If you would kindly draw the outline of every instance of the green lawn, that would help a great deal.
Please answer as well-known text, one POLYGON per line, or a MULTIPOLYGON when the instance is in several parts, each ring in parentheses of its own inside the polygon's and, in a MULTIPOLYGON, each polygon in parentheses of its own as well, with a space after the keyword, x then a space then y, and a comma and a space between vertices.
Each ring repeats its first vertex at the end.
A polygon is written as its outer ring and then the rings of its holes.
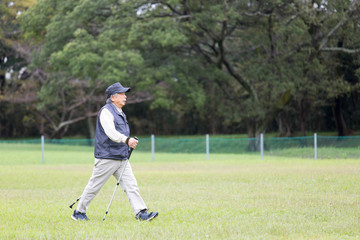
POLYGON ((0 239, 355 239, 360 238, 359 218, 360 214, 360 161, 356 159, 336 159, 318 160, 277 157, 268 157, 261 161, 258 155, 240 155, 212 154, 209 161, 205 161, 205 154, 156 154, 156 161, 151 163, 151 154, 134 151, 131 161, 143 198, 152 211, 159 211, 159 217, 150 223, 136 221, 123 191, 119 187, 105 222, 102 220, 117 181, 111 178, 93 201, 87 214, 91 220, 87 222, 75 222, 70 217, 72 210, 68 207, 82 192, 91 174, 93 159, 91 147, 73 147, 55 146, 46 150, 46 164, 41 164, 41 155, 38 150, 20 144, 15 147, 11 146, 0 148, 0 239))

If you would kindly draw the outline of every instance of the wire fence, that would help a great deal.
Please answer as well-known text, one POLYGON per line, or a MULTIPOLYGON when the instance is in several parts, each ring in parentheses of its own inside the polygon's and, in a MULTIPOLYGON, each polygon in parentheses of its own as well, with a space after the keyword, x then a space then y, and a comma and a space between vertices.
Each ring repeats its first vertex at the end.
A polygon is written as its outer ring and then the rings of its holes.
MULTIPOLYGON (((203 136, 183 137, 166 137, 158 136, 142 137, 139 142, 136 151, 151 154, 151 160, 154 161, 157 153, 203 154, 205 159, 209 159, 210 155, 223 154, 249 154, 257 156, 261 159, 271 156, 304 158, 313 159, 360 159, 360 136, 337 137, 335 136, 315 136, 285 138, 275 137, 265 137, 262 133, 259 138, 244 138, 229 136, 220 137, 207 135, 203 136)), ((3 158, 9 159, 21 156, 26 159, 36 157, 38 163, 41 158, 41 162, 45 163, 45 156, 47 151, 59 152, 58 159, 67 152, 72 152, 72 156, 76 153, 80 154, 86 152, 86 157, 93 157, 94 139, 46 139, 42 137, 38 139, 24 140, 0 140, 0 151, 5 154, 0 159, 0 165, 3 158)))

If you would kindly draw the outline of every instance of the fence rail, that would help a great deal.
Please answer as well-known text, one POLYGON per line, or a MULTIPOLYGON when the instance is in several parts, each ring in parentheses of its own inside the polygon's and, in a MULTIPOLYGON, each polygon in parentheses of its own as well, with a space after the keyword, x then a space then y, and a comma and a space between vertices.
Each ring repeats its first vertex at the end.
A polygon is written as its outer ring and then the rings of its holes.
MULTIPOLYGON (((204 154, 208 161, 210 154, 251 154, 258 155, 262 159, 267 156, 280 156, 318 159, 319 158, 360 158, 360 136, 339 137, 331 136, 319 136, 315 133, 313 136, 284 138, 278 137, 266 137, 262 134, 257 138, 243 138, 228 136, 224 137, 212 136, 208 135, 203 136, 189 137, 164 137, 152 135, 148 137, 141 138, 136 151, 150 153, 154 162, 156 153, 189 153, 204 154)), ((74 140, 56 139, 46 139, 42 136, 40 139, 22 140, 0 140, 0 147, 9 144, 19 144, 42 145, 39 149, 41 152, 41 161, 45 164, 45 152, 48 147, 57 145, 70 146, 74 147, 77 146, 90 147, 85 151, 93 151, 94 139, 78 139, 74 140)))

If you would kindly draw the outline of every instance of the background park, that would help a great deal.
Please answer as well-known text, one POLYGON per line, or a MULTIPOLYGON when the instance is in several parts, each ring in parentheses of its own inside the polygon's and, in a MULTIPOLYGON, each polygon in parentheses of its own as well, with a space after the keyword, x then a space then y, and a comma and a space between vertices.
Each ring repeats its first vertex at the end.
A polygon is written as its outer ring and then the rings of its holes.
POLYGON ((355 0, 271 0, 267 1, 235 0, 138 0, 128 1, 106 0, 1 0, 0 5, 0 230, 0 239, 278 239, 358 239, 360 235, 360 173, 360 2, 355 0), (69 206, 81 193, 91 174, 93 163, 93 141, 98 110, 105 104, 105 88, 116 81, 132 88, 125 109, 133 136, 138 136, 140 141, 130 160, 143 197, 153 211, 159 211, 159 217, 151 223, 139 223, 133 217, 125 195, 119 189, 105 223, 102 219, 116 183, 115 179, 108 182, 94 200, 88 213, 91 222, 73 222, 69 206))

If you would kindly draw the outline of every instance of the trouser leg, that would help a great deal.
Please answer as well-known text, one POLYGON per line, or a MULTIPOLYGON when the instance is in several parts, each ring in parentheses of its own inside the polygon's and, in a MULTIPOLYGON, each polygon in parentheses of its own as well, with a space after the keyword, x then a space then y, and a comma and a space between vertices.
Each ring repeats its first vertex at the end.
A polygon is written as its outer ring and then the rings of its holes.
POLYGON ((92 176, 91 177, 81 196, 77 209, 77 211, 84 213, 86 213, 90 204, 92 200, 98 193, 103 186, 114 172, 115 171, 120 167, 120 161, 116 161, 103 159, 95 159, 95 163, 92 176))
POLYGON ((137 181, 133 173, 132 168, 130 162, 126 161, 121 161, 121 167, 114 173, 114 177, 118 180, 118 179, 125 164, 126 164, 124 172, 121 179, 120 184, 127 196, 133 211, 135 215, 140 211, 144 209, 148 209, 142 198, 140 195, 139 189, 137 183, 137 181))

